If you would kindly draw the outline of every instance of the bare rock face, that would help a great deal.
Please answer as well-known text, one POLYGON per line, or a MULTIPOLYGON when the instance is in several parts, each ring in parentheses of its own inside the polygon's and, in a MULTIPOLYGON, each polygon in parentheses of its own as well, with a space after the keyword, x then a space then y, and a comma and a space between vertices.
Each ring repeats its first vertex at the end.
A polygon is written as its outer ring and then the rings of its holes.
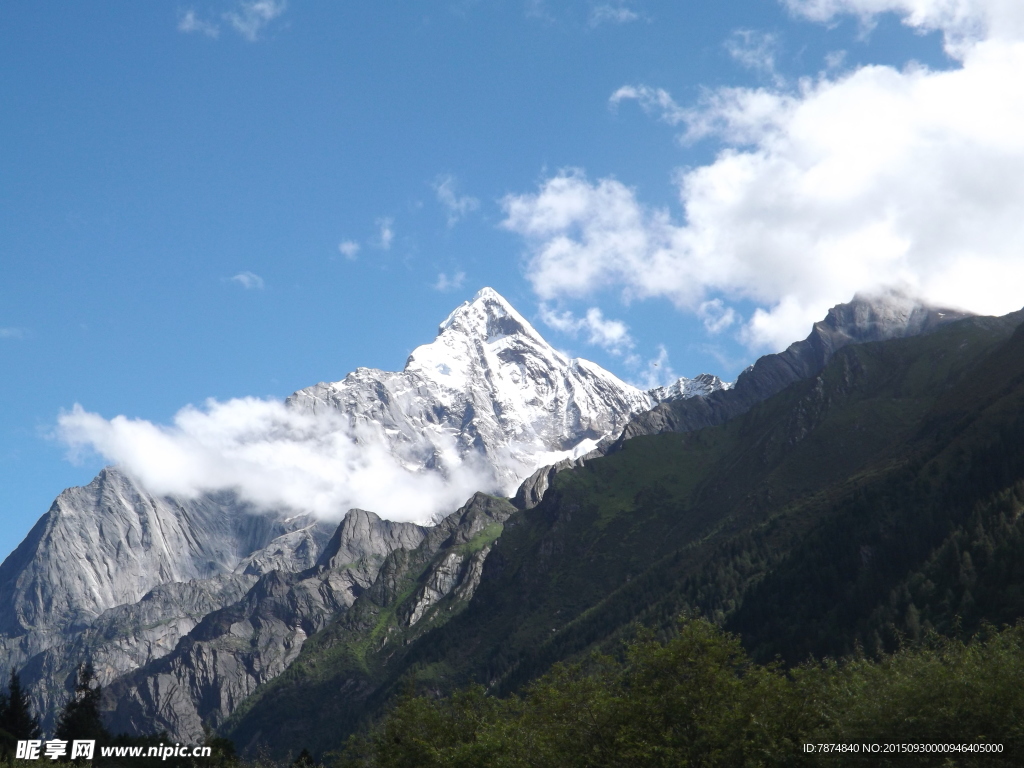
MULTIPOLYGON (((318 638, 317 649, 360 646, 361 661, 351 661, 349 653, 340 663, 351 667, 330 682, 344 708, 357 711, 380 683, 367 669, 387 664, 394 654, 402 655, 415 638, 446 621, 469 604, 481 580, 483 564, 503 530, 504 524, 517 510, 505 499, 477 493, 462 507, 425 532, 423 539, 413 548, 396 548, 386 556, 371 584, 346 611, 340 613, 318 638)), ((235 741, 242 753, 257 750, 263 745, 276 745, 282 736, 277 726, 272 692, 268 700, 260 697, 275 688, 273 684, 256 691, 247 704, 221 727, 219 732, 235 741)), ((304 676, 309 667, 297 673, 304 676)))
POLYGON ((296 570, 319 557, 333 527, 305 516, 258 514, 228 494, 207 495, 194 500, 154 497, 117 469, 107 468, 88 486, 64 490, 22 543, 0 566, 0 676, 18 669, 46 728, 66 698, 78 662, 91 657, 103 684, 150 659, 170 652, 181 637, 209 612, 237 601, 271 562, 296 570))
POLYGON ((356 509, 350 511, 330 540, 314 567, 301 573, 273 572, 262 577, 238 603, 214 612, 202 620, 171 653, 114 681, 105 691, 104 708, 111 729, 137 734, 166 730, 174 740, 185 742, 201 739, 205 728, 218 728, 258 686, 281 674, 297 657, 305 640, 360 600, 390 604, 403 592, 410 568, 426 569, 423 578, 400 608, 405 627, 414 625, 449 594, 468 601, 479 582, 482 564, 504 521, 515 509, 504 500, 477 494, 468 504, 432 528, 382 520, 373 513, 356 509))

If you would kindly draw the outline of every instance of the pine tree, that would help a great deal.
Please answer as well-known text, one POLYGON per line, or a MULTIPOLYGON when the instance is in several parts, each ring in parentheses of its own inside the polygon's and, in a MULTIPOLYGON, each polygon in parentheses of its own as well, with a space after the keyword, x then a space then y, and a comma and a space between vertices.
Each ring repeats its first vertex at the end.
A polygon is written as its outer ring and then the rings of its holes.
POLYGON ((99 709, 102 693, 101 687, 96 681, 96 674, 91 662, 87 662, 79 667, 74 695, 66 704, 59 718, 55 734, 56 738, 67 740, 95 740, 100 743, 109 742, 110 734, 103 726, 99 709))
POLYGON ((5 754, 13 750, 17 740, 39 739, 41 734, 39 718, 31 712, 28 700, 22 688, 18 674, 12 670, 7 692, 0 695, 0 754, 5 754))

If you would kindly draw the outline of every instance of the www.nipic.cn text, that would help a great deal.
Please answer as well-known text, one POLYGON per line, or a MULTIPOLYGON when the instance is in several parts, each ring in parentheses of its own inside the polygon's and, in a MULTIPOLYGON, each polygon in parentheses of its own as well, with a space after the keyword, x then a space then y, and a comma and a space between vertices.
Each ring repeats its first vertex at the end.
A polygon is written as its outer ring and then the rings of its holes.
MULTIPOLYGON (((96 740, 74 740, 70 742, 58 739, 44 740, 21 740, 17 742, 16 758, 28 760, 48 759, 56 761, 61 758, 93 760, 96 749, 96 740)), ((100 746, 99 751, 101 756, 130 758, 153 757, 165 760, 171 757, 211 757, 212 748, 208 746, 189 746, 161 744, 157 746, 100 746)))

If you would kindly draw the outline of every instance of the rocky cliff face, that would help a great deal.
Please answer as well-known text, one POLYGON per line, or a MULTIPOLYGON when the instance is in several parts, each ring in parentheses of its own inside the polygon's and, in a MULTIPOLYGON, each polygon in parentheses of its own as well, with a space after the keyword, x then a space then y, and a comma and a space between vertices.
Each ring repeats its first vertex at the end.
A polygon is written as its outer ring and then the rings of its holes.
MULTIPOLYGON (((468 606, 480 584, 486 558, 515 509, 507 500, 478 493, 459 509, 428 530, 416 548, 395 548, 385 559, 371 585, 312 641, 313 654, 302 653, 291 677, 297 691, 314 676, 325 651, 334 659, 330 677, 332 707, 356 717, 369 697, 388 694, 381 689, 383 668, 401 658, 423 634, 448 621, 468 606), (313 659, 304 665, 301 658, 313 659)), ((280 679, 260 688, 244 707, 221 727, 220 732, 233 739, 241 750, 254 751, 264 744, 275 749, 290 738, 280 727, 279 701, 273 695, 281 691, 280 679)), ((337 728, 333 712, 316 713, 325 728, 337 728)))
POLYGON ((194 742, 202 739, 205 728, 219 727, 257 687, 279 675, 297 658, 306 639, 332 622, 343 621, 347 610, 357 603, 377 608, 394 604, 400 595, 407 595, 393 608, 400 627, 409 628, 427 619, 447 597, 468 602, 479 581, 483 561, 503 522, 514 509, 507 502, 478 493, 468 504, 432 528, 386 521, 367 511, 351 510, 313 568, 301 573, 273 572, 262 577, 239 602, 211 613, 180 641, 173 652, 114 681, 105 691, 106 721, 114 730, 140 734, 166 730, 175 741, 194 742), (417 583, 408 584, 411 573, 420 577, 417 583))
POLYGON ((236 601, 266 569, 277 566, 299 571, 319 555, 334 528, 307 516, 258 514, 226 493, 190 500, 154 497, 117 469, 107 468, 88 486, 65 490, 0 569, 0 675, 18 668, 46 725, 67 697, 67 686, 79 661, 91 657, 104 683, 154 657, 166 654, 205 614, 236 601))
POLYGON ((173 651, 114 681, 105 691, 106 720, 113 731, 140 734, 167 731, 175 741, 197 743, 203 739, 204 727, 217 728, 256 687, 282 673, 298 655, 305 640, 354 603, 355 599, 373 584, 382 563, 394 549, 414 549, 427 537, 426 529, 414 524, 385 521, 364 510, 351 510, 342 522, 313 567, 298 573, 275 570, 263 575, 239 601, 210 613, 180 639, 173 651))

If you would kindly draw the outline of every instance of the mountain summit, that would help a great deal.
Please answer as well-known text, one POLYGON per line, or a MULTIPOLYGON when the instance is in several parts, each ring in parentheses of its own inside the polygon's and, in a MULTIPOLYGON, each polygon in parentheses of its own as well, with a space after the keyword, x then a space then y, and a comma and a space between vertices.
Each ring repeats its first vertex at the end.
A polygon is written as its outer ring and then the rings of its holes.
POLYGON ((597 365, 581 359, 568 359, 548 344, 524 317, 493 289, 484 287, 469 301, 456 308, 440 326, 435 340, 414 350, 400 373, 360 367, 339 382, 319 384, 295 393, 287 401, 290 406, 317 413, 329 409, 347 415, 354 429, 377 432, 392 451, 409 469, 432 469, 448 474, 465 461, 484 466, 492 475, 493 488, 511 496, 520 482, 538 468, 568 458, 576 458, 593 450, 603 438, 619 433, 631 416, 649 409, 656 401, 652 396, 624 382, 597 365))
MULTIPOLYGON (((0 568, 0 679, 19 669, 47 728, 64 700, 78 661, 91 658, 103 685, 168 655, 204 618, 236 603, 273 573, 301 573, 318 563, 336 526, 286 509, 261 511, 228 490, 187 499, 154 495, 126 471, 111 466, 87 486, 64 491, 0 568)), ((360 368, 338 382, 320 384, 294 393, 286 402, 293 409, 343 416, 369 451, 384 447, 411 471, 457 475, 467 497, 478 490, 512 493, 536 468, 588 453, 602 440, 619 433, 630 418, 654 405, 654 398, 589 362, 560 355, 498 292, 486 287, 444 319, 433 342, 416 348, 400 373, 360 368)), ((334 575, 338 581, 322 611, 352 602, 349 575, 334 575)), ((366 589, 389 548, 359 566, 357 582, 366 589)), ((371 547, 373 530, 359 528, 350 550, 371 547)), ((278 638, 296 653, 305 635, 298 628, 278 638)), ((349 525, 369 513, 349 512, 349 525)), ((240 690, 255 682, 244 678, 240 690)))

